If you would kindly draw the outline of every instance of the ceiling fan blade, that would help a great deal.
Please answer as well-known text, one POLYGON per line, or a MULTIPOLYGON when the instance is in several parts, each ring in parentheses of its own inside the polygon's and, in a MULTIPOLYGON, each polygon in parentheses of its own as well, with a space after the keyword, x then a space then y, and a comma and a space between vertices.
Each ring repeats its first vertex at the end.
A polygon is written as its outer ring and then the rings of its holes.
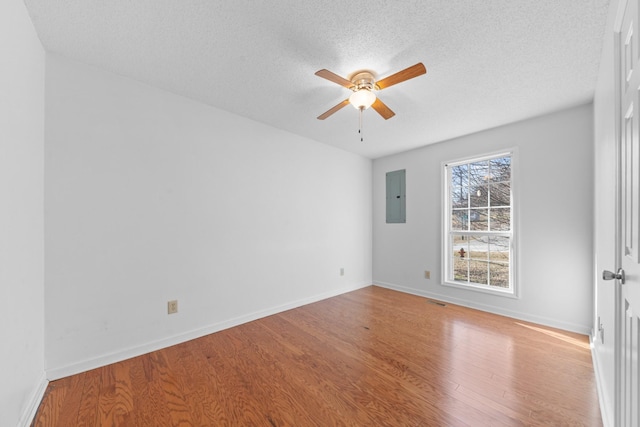
POLYGON ((391 109, 378 98, 376 98, 376 100, 372 105, 371 107, 376 111, 386 120, 387 120, 394 116, 395 114, 391 109))
POLYGON ((418 63, 414 65, 376 82, 376 85, 380 91, 381 90, 391 86, 405 81, 421 75, 426 73, 426 68, 422 63, 418 63))
POLYGON ((330 116, 341 109, 345 106, 349 104, 349 100, 347 99, 340 103, 330 109, 316 118, 319 120, 323 120, 330 116))
POLYGON ((314 74, 318 76, 326 79, 330 81, 338 84, 348 89, 350 89, 355 86, 352 82, 330 71, 325 69, 321 69, 314 74))

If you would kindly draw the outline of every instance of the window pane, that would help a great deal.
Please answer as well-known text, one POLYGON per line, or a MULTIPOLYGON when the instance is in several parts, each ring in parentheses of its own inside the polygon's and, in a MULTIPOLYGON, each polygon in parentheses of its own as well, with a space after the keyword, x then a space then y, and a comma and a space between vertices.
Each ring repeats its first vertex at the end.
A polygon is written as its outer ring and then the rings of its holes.
POLYGON ((469 214, 470 224, 470 230, 483 231, 488 230, 488 209, 472 209, 469 214))
POLYGON ((492 208, 490 216, 491 218, 491 231, 510 231, 510 208, 492 208))
POLYGON ((452 210, 451 225, 451 229, 457 231, 468 231, 468 210, 452 210))
POLYGON ((468 282, 468 260, 466 259, 454 258, 454 262, 453 269, 454 267, 453 276, 453 280, 457 281, 468 282))
POLYGON ((468 208, 468 192, 465 187, 455 186, 452 187, 451 202, 451 206, 454 208, 468 208))
POLYGON ((489 178, 489 161, 481 161, 483 162, 469 163, 469 188, 473 190, 479 185, 483 185, 487 183, 489 178))
POLYGON ((456 186, 463 187, 468 187, 468 164, 461 165, 455 166, 451 168, 451 184, 456 186))
POLYGON ((509 263, 510 245, 510 241, 509 237, 498 236, 494 236, 489 238, 489 256, 491 261, 504 262, 509 263))
POLYGON ((491 170, 490 177, 491 181, 510 181, 511 175, 511 157, 502 157, 490 160, 490 166, 491 170))
POLYGON ((473 283, 487 285, 488 283, 488 263, 484 261, 470 260, 469 265, 469 281, 473 283))
POLYGON ((492 262, 489 266, 490 266, 490 285, 493 286, 503 288, 509 288, 509 264, 503 263, 492 262))
POLYGON ((510 206, 510 182, 501 182, 490 185, 490 202, 491 206, 510 206))
POLYGON ((460 235, 453 235, 451 239, 451 246, 453 249, 453 255, 460 258, 468 258, 469 240, 468 236, 460 235))
POLYGON ((471 188, 470 199, 470 207, 488 207, 488 185, 478 185, 471 188))
POLYGON ((451 247, 453 250, 452 256, 453 260, 453 280, 460 281, 468 282, 468 261, 469 241, 467 236, 454 235, 451 239, 451 247))
POLYGON ((488 260, 489 257, 488 254, 489 249, 488 238, 484 236, 468 236, 469 242, 469 258, 476 260, 488 260))

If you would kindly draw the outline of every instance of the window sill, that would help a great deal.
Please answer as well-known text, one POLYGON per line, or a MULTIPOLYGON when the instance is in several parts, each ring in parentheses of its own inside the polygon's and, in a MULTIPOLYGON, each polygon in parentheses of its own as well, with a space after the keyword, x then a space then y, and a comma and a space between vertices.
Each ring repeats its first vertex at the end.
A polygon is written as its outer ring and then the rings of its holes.
POLYGON ((444 281, 441 285, 470 291, 483 293, 488 294, 515 299, 520 299, 514 289, 503 289, 493 288, 486 286, 477 285, 469 284, 465 284, 458 282, 448 281, 444 281))

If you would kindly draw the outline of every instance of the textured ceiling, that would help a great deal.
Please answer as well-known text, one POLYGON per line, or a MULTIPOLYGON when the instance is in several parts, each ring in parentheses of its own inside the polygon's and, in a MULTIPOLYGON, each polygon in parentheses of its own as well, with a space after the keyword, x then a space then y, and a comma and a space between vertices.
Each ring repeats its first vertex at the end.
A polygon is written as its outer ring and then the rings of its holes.
POLYGON ((242 0, 24 0, 45 49, 174 92, 284 130, 372 158, 395 153, 591 101, 597 76, 609 0, 483 0, 396 1, 374 0, 369 2, 288 0, 270 1, 242 0), (358 111, 348 105, 323 122, 315 117, 349 96, 350 91, 313 74, 323 67, 345 77, 357 70, 370 69, 380 78, 422 61, 428 70, 427 74, 378 92, 379 96, 397 115, 386 122, 372 109, 363 112, 364 143, 358 138, 358 111))

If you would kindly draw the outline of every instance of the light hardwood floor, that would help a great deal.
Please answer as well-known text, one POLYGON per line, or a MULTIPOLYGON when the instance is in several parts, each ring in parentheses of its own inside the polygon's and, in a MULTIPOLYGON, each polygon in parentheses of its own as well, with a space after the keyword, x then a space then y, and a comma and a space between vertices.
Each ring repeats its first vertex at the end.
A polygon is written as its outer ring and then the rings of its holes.
POLYGON ((50 383, 33 425, 40 426, 437 426, 602 425, 589 346, 588 337, 448 304, 443 306, 423 298, 376 287, 370 287, 282 313, 149 354, 50 383))

